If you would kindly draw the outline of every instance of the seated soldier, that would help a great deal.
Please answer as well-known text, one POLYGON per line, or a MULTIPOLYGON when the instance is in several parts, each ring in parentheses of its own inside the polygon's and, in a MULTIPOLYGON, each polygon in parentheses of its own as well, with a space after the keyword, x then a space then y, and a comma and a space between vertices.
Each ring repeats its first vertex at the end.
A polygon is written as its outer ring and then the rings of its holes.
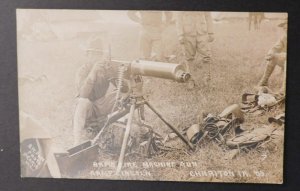
POLYGON ((284 31, 284 33, 280 39, 271 49, 268 53, 266 57, 266 62, 267 64, 263 75, 259 83, 258 84, 259 88, 266 87, 268 86, 268 82, 271 75, 276 65, 281 67, 284 71, 284 77, 281 88, 280 92, 281 94, 285 94, 285 90, 286 64, 287 41, 287 36, 286 32, 287 26, 287 21, 282 23, 277 26, 281 27, 284 31))
POLYGON ((108 67, 108 63, 105 61, 108 54, 104 51, 103 44, 101 38, 97 37, 90 40, 89 45, 86 51, 87 62, 79 68, 76 81, 78 92, 78 98, 73 121, 73 127, 74 145, 80 144, 83 141, 82 132, 86 124, 86 121, 96 119, 100 117, 106 116, 112 112, 113 107, 115 100, 115 92, 111 91, 108 91, 110 83, 109 79, 117 73, 115 69, 108 67))

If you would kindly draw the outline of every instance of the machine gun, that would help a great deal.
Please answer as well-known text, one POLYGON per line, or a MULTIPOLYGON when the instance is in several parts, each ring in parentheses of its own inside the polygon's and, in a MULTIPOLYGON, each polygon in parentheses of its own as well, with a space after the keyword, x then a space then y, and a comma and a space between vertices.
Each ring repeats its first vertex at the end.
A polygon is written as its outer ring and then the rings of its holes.
POLYGON ((98 148, 97 142, 105 129, 125 116, 128 115, 126 124, 124 124, 125 130, 117 167, 116 174, 119 174, 122 168, 127 145, 134 116, 134 112, 137 110, 139 115, 138 116, 139 125, 147 126, 145 123, 144 107, 145 105, 173 131, 189 148, 193 150, 195 149, 194 145, 190 143, 186 137, 185 137, 172 125, 150 104, 144 96, 143 87, 143 80, 142 76, 146 76, 167 79, 182 83, 187 82, 191 77, 189 73, 185 72, 183 65, 170 63, 148 61, 142 60, 138 60, 131 62, 115 60, 110 60, 109 64, 113 67, 116 66, 119 68, 118 77, 111 79, 112 83, 117 87, 116 101, 114 105, 111 113, 108 117, 104 125, 95 138, 82 144, 68 150, 69 158, 73 157, 75 160, 84 162, 88 160, 87 156, 80 158, 80 154, 87 155, 91 152, 95 152, 98 148))

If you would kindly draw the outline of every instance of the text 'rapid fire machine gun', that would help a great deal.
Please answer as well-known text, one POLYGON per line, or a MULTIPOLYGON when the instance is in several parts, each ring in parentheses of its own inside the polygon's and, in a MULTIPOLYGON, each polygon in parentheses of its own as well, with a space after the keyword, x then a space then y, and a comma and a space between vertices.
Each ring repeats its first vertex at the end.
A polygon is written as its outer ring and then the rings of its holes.
MULTIPOLYGON (((192 144, 173 126, 145 99, 143 91, 143 81, 142 76, 146 76, 166 79, 173 80, 180 83, 185 83, 190 79, 191 75, 185 71, 184 66, 179 64, 159 62, 141 60, 137 60, 132 62, 114 60, 110 60, 109 66, 113 67, 117 66, 119 70, 118 77, 111 80, 113 84, 117 87, 116 101, 113 107, 113 109, 106 122, 102 128, 93 140, 84 143, 68 150, 70 156, 78 156, 75 158, 79 159, 78 154, 80 153, 85 154, 89 153, 89 150, 97 150, 97 142, 105 128, 114 123, 125 116, 128 118, 125 125, 125 130, 118 162, 116 174, 119 174, 123 165, 124 158, 132 124, 134 113, 137 109, 139 118, 139 125, 147 125, 143 122, 145 121, 144 108, 145 105, 154 113, 186 144, 194 151, 194 145, 192 144)), ((86 156, 83 160, 87 160, 86 156)))

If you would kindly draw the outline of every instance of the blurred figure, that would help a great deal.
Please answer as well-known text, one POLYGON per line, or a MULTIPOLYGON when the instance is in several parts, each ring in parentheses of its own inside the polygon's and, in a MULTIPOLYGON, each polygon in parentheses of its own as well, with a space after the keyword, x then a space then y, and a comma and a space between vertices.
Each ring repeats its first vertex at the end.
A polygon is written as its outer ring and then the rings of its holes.
POLYGON ((202 63, 211 63, 211 50, 208 42, 212 42, 214 39, 213 26, 211 14, 210 12, 189 12, 183 11, 177 13, 177 33, 179 41, 183 48, 184 52, 185 59, 190 63, 195 60, 198 55, 202 57, 202 63))
POLYGON ((254 30, 259 30, 260 28, 261 23, 264 18, 265 18, 265 16, 263 12, 249 12, 249 16, 248 21, 249 27, 248 25, 249 32, 251 29, 252 23, 253 21, 253 24, 254 30))
POLYGON ((88 47, 86 50, 87 60, 85 64, 80 67, 76 77, 76 81, 78 92, 78 98, 74 116, 73 125, 74 145, 76 145, 83 141, 82 133, 87 121, 88 122, 97 120, 98 118, 105 117, 111 112, 116 98, 115 92, 111 91, 111 92, 108 91, 110 83, 110 78, 117 75, 116 68, 109 67, 106 61, 107 52, 105 51, 101 37, 95 37, 90 40, 88 47))
POLYGON ((286 21, 284 22, 279 24, 278 26, 282 28, 284 32, 284 33, 274 46, 270 49, 266 56, 266 67, 263 75, 259 83, 258 84, 259 87, 266 87, 268 86, 268 82, 270 77, 273 72, 276 65, 280 67, 284 70, 284 75, 282 85, 280 91, 280 93, 285 94, 285 90, 286 70, 286 62, 287 42, 287 23, 286 21))
MULTIPOLYGON (((183 52, 187 72, 191 72, 190 66, 199 67, 203 64, 211 64, 212 58, 211 49, 209 43, 214 41, 214 37, 212 17, 210 12, 192 12, 182 11, 177 13, 177 17, 176 22, 178 39, 183 52), (200 63, 198 63, 200 57, 200 63)), ((195 86, 194 80, 190 80, 190 83, 188 84, 188 88, 191 89, 195 86)))
POLYGON ((172 19, 172 13, 167 11, 128 11, 128 17, 133 21, 137 23, 141 24, 142 28, 139 39, 141 55, 143 60, 144 59, 148 60, 152 57, 153 47, 157 46, 158 49, 156 53, 157 60, 162 60, 164 59, 163 50, 162 37, 163 27, 166 25, 170 24, 172 19), (165 15, 165 22, 163 19, 163 15, 165 15))

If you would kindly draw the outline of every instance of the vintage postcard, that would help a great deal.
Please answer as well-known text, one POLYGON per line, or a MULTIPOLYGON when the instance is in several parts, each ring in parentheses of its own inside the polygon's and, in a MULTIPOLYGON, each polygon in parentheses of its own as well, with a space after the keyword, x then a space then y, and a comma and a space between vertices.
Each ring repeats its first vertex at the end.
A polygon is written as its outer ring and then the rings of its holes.
POLYGON ((163 11, 154 11, 132 10, 127 11, 91 10, 17 9, 17 39, 21 177, 41 177, 64 178, 204 182, 263 183, 282 184, 284 180, 283 173, 284 138, 287 52, 288 13, 252 12, 163 11))

